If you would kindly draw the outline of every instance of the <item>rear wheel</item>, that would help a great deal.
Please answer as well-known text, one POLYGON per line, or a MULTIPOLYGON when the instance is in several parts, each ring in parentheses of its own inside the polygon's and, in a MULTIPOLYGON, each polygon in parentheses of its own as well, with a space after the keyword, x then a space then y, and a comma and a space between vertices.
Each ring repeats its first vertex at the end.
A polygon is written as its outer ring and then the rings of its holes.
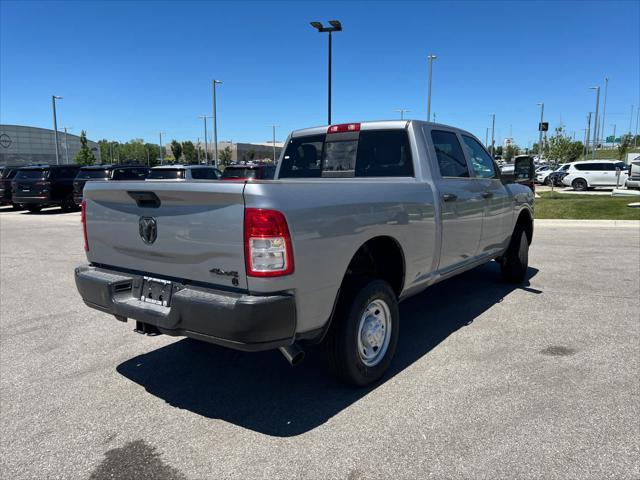
POLYGON ((573 189, 579 191, 585 191, 589 188, 588 187, 587 181, 581 178, 576 178, 578 179, 573 180, 572 185, 573 189))
POLYGON ((529 244, 525 231, 517 225, 508 248, 503 257, 501 263, 501 268, 503 276, 506 280, 512 283, 521 283, 525 280, 528 268, 528 254, 529 244))
POLYGON ((551 184, 551 180, 548 175, 544 180, 543 184, 547 186, 550 186, 551 184))
POLYGON ((330 368, 337 377, 344 381, 360 386, 366 385, 380 379, 389 366, 396 351, 399 329, 399 314, 396 296, 388 283, 380 279, 367 279, 347 285, 341 293, 341 298, 330 330, 325 341, 325 348, 330 368))
POLYGON ((61 204, 61 209, 65 212, 70 212, 76 209, 76 206, 72 196, 68 196, 70 197, 65 198, 61 204))
POLYGON ((32 213, 35 213, 40 212, 40 211, 42 208, 43 207, 36 205, 32 205, 34 206, 27 206, 27 210, 32 213))

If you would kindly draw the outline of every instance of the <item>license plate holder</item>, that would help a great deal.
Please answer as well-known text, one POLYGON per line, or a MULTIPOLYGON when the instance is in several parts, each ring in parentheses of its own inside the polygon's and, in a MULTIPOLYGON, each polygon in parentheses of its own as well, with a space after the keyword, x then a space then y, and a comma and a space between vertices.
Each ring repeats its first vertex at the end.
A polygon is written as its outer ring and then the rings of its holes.
POLYGON ((144 276, 141 290, 140 299, 143 302, 165 307, 170 307, 173 285, 171 281, 144 276))

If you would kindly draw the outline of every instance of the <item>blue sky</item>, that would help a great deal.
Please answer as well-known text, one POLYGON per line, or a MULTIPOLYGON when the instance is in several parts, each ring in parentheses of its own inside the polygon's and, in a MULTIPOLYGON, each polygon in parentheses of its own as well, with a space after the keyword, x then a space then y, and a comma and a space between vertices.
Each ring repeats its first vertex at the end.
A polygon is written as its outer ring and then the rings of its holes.
POLYGON ((265 141, 271 138, 271 123, 279 124, 278 140, 291 130, 326 123, 326 81, 327 37, 310 28, 309 21, 339 19, 345 30, 334 35, 333 122, 397 118, 396 108, 409 108, 411 118, 426 118, 428 52, 439 55, 434 63, 432 109, 438 121, 468 129, 483 140, 492 112, 496 112, 496 140, 512 134, 521 147, 537 140, 538 102, 545 101, 545 117, 554 127, 561 121, 581 140, 588 111, 595 109, 595 94, 587 87, 604 84, 604 75, 609 77, 606 130, 628 130, 631 106, 640 104, 640 1, 604 2, 292 2, 22 2, 0 1, 0 122, 52 128, 50 95, 60 95, 57 125, 87 130, 90 139, 128 140, 134 137, 156 142, 159 130, 166 131, 165 139, 203 139, 203 126, 197 115, 211 114, 211 78, 224 80, 218 91, 219 139, 238 141, 265 141))

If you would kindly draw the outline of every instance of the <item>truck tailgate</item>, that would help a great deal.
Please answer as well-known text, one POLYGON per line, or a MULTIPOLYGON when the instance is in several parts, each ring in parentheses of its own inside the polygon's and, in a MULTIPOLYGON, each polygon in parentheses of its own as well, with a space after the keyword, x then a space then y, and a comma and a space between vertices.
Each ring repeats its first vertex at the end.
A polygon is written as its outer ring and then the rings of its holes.
POLYGON ((125 269, 139 271, 151 276, 166 277, 243 289, 247 288, 244 257, 243 226, 244 216, 243 183, 203 182, 87 182, 84 192, 89 250, 87 254, 90 262, 125 269))

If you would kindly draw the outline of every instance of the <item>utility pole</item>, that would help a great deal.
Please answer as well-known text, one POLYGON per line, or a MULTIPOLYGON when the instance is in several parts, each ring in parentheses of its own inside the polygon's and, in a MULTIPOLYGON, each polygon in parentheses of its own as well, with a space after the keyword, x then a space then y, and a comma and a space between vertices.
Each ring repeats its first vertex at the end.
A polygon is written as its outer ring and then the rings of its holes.
POLYGON ((594 122, 593 144, 592 155, 592 159, 595 159, 595 150, 596 152, 598 137, 597 139, 598 123, 599 108, 600 86, 590 87, 590 89, 596 90, 596 106, 594 122))
POLYGON ((632 129, 633 114, 634 110, 634 106, 632 103, 631 108, 630 120, 629 127, 629 134, 631 135, 633 130, 632 129))
POLYGON ((163 146, 162 137, 163 133, 167 133, 165 132, 159 132, 159 136, 160 146, 159 145, 160 153, 160 163, 162 166, 163 162, 163 146))
POLYGON ((110 159, 110 163, 113 164, 113 142, 111 141, 110 140, 109 145, 110 159))
POLYGON ((614 124, 613 127, 614 127, 613 130, 613 144, 615 148, 615 144, 616 142, 615 140, 616 136, 615 138, 616 132, 616 124, 614 124))
MULTIPOLYGON (((202 115, 198 117, 204 120, 204 132, 205 136, 204 140, 205 144, 205 160, 207 165, 209 165, 208 151, 207 138, 207 117, 206 115, 202 115)), ((199 143, 199 138, 198 141, 199 143)))
POLYGON ((70 127, 64 126, 66 127, 63 127, 65 134, 64 140, 65 146, 65 154, 66 164, 69 164, 68 148, 68 144, 67 137, 68 130, 72 129, 74 127, 70 127))
POLYGON ((606 106, 607 102, 608 84, 608 77, 605 76, 605 90, 603 107, 603 111, 601 125, 600 129, 601 133, 600 138, 603 144, 605 139, 606 141, 606 132, 605 134, 606 126, 605 120, 606 118, 606 106))
POLYGON ((60 164, 59 163, 59 151, 58 130, 57 126, 56 103, 56 99, 63 99, 63 96, 58 96, 52 95, 53 120, 54 126, 54 131, 55 151, 56 165, 60 164))
POLYGON ((272 124, 271 123, 272 131, 272 136, 273 156, 273 160, 274 166, 276 163, 276 128, 280 125, 272 124))
POLYGON ((495 134, 494 136, 495 130, 495 113, 493 113, 492 116, 492 122, 491 141, 491 154, 494 159, 495 157, 495 134))
POLYGON ((429 73, 428 84, 428 101, 427 118, 428 122, 431 118, 431 105, 432 83, 432 66, 433 60, 437 59, 437 55, 429 54, 427 58, 428 58, 429 73))
POLYGON ((406 112, 410 112, 411 110, 403 108, 393 110, 400 113, 400 119, 403 120, 404 118, 404 113, 406 112))
POLYGON ((591 117, 593 112, 589 112, 588 114, 587 125, 587 134, 586 139, 587 137, 586 148, 585 159, 589 152, 590 135, 591 123, 591 117))
POLYGON ((223 82, 219 80, 212 80, 213 96, 213 113, 214 133, 214 137, 213 141, 214 143, 213 147, 214 159, 214 165, 217 169, 218 165, 217 138, 217 129, 216 96, 216 84, 222 84, 223 82))

